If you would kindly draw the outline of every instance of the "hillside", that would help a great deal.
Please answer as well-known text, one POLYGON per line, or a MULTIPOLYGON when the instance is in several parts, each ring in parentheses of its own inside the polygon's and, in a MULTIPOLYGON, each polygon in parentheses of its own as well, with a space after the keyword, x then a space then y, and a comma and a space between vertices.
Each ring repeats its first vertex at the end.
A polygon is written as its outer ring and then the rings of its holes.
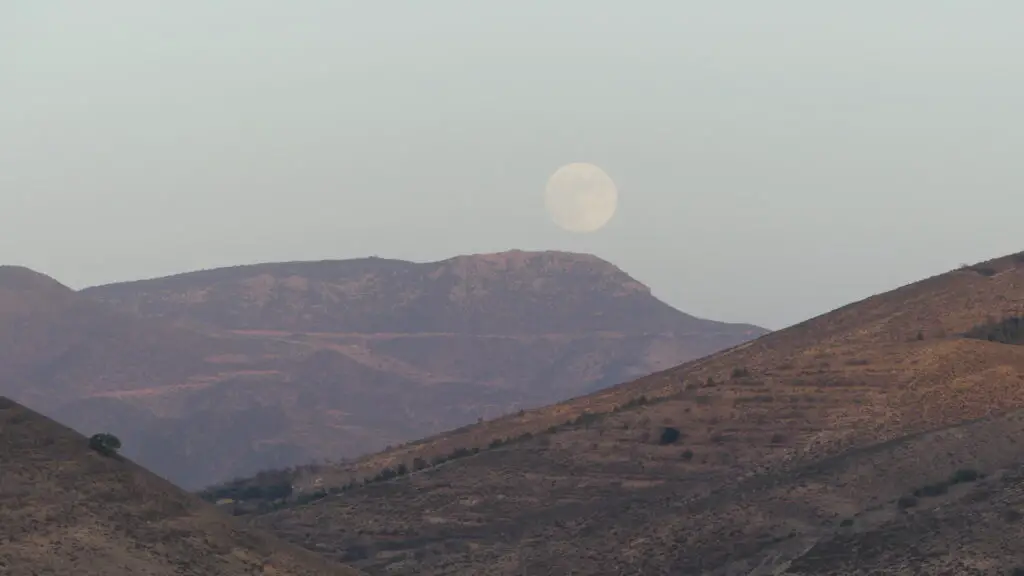
POLYGON ((194 576, 272 574, 283 576, 322 575, 355 576, 359 572, 336 564, 256 530, 247 529, 209 505, 119 456, 105 457, 90 449, 86 438, 61 425, 0 396, 0 552, 0 573, 12 576, 47 574, 74 574, 78 576, 165 575, 194 576))
MULTIPOLYGON (((300 544, 350 562, 372 574, 586 574, 842 575, 891 574, 1010 574, 1024 563, 1024 459, 1019 449, 1024 423, 1024 348, 1005 342, 1024 342, 1020 322, 999 323, 1024 309, 1024 254, 1005 257, 924 280, 856 303, 732 349, 584 397, 475 425, 390 450, 347 465, 310 467, 270 480, 294 482, 298 492, 285 502, 262 500, 257 490, 228 506, 243 514, 257 505, 267 513, 249 516, 252 522, 300 544)), ((245 482, 208 491, 207 495, 244 494, 245 482)))
POLYGON ((125 453, 156 473, 189 490, 270 467, 352 457, 477 421, 591 392, 743 341, 764 332, 752 326, 711 322, 683 314, 652 297, 646 288, 612 265, 587 255, 511 252, 506 254, 466 256, 428 265, 377 259, 331 262, 269 264, 198 272, 167 278, 93 288, 77 293, 48 277, 23 268, 0 268, 0 392, 84 433, 105 429, 130 440, 125 453))

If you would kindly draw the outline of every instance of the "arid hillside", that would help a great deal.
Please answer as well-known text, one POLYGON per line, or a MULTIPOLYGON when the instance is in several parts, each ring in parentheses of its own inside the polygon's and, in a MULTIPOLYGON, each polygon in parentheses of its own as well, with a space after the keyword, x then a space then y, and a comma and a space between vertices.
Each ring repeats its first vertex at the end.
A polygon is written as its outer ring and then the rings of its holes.
POLYGON ((471 575, 562 574, 720 575, 1017 574, 1024 570, 1024 454, 1024 346, 1024 322, 1015 319, 1024 306, 1024 257, 1023 253, 967 267, 875 296, 715 355, 580 398, 478 424, 383 452, 347 465, 308 467, 209 490, 205 496, 290 540, 376 574, 471 575), (295 492, 284 501, 268 497, 274 484, 294 486, 295 492))
POLYGON ((281 541, 261 531, 245 527, 214 508, 116 454, 108 457, 90 449, 86 437, 0 396, 0 573, 11 576, 32 576, 44 574, 87 576, 188 576, 272 574, 282 576, 356 576, 358 572, 281 541))
POLYGON ((110 431, 126 439, 125 454, 189 490, 267 468, 352 457, 477 421, 591 392, 742 342, 765 332, 753 326, 718 323, 685 315, 652 297, 649 290, 609 263, 587 255, 511 252, 505 254, 465 256, 438 263, 417 264, 379 259, 247 266, 88 289, 77 294, 50 278, 22 268, 0 269, 0 392, 82 432, 110 431))

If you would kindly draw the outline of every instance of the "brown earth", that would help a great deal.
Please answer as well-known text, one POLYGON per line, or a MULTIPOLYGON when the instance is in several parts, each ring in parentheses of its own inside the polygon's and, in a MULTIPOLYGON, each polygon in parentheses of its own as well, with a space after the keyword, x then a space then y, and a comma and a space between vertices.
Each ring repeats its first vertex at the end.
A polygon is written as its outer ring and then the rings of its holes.
POLYGON ((292 483, 297 492, 286 502, 252 501, 228 504, 241 514, 262 508, 250 521, 292 541, 375 574, 470 575, 685 575, 1024 574, 1024 452, 1024 347, 962 337, 973 326, 1020 314, 1024 307, 1024 253, 944 274, 864 300, 701 360, 570 401, 466 427, 342 465, 305 467, 274 479, 292 483))
POLYGON ((85 576, 223 575, 356 576, 358 572, 281 541, 261 531, 245 527, 213 507, 119 456, 104 456, 90 449, 86 437, 0 396, 0 575, 19 576, 50 574, 85 576))
POLYGON ((425 264, 379 259, 255 265, 203 271, 159 279, 90 288, 77 294, 52 279, 22 268, 0 267, 0 392, 83 432, 110 431, 125 439, 125 454, 181 486, 195 488, 267 468, 356 456, 477 421, 598 390, 753 338, 766 331, 749 325, 719 323, 688 316, 655 299, 647 288, 614 266, 592 256, 554 252, 516 252, 469 256, 425 264))

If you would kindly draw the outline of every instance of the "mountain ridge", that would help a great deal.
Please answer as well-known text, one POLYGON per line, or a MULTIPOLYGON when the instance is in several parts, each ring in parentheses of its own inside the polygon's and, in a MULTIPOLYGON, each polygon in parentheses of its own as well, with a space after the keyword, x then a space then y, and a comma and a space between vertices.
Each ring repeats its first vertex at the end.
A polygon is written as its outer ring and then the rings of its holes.
POLYGON ((633 332, 690 332, 713 327, 761 334, 765 330, 752 325, 715 322, 685 314, 654 298, 648 288, 612 264, 593 255, 554 251, 539 252, 509 251, 500 253, 464 255, 434 262, 414 262, 377 258, 252 264, 86 288, 81 294, 142 314, 223 329, 272 329, 309 332, 334 331, 343 324, 349 332, 381 333, 396 332, 484 333, 509 334, 565 331, 564 311, 547 307, 550 297, 568 302, 587 297, 601 300, 590 305, 597 311, 617 297, 639 296, 627 310, 620 303, 610 307, 615 317, 574 315, 571 324, 576 331, 598 331, 613 325, 617 331, 634 324, 633 332), (529 295, 538 313, 524 319, 502 309, 501 298, 516 294, 529 295), (387 306, 388 310, 370 317, 341 309, 342 304, 387 306), (574 279, 574 285, 550 284, 555 276, 574 279), (289 306, 288 299, 309 298, 305 307, 289 306), (632 315, 643 315, 646 325, 641 327, 630 321, 632 315), (425 294, 416 287, 428 284, 438 285, 435 291, 425 294), (433 313, 418 312, 417 302, 423 300, 433 313), (476 318, 483 307, 489 313, 481 320, 476 318))

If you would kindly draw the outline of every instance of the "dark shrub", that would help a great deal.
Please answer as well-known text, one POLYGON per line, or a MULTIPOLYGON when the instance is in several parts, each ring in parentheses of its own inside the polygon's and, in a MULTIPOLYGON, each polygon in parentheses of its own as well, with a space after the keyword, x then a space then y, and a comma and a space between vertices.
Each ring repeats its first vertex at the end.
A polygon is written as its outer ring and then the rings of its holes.
POLYGON ((367 547, 359 545, 349 547, 345 550, 341 558, 342 561, 348 562, 352 562, 367 559, 369 556, 369 551, 367 547))
POLYGON ((941 482, 924 486, 914 491, 914 496, 919 497, 933 497, 948 493, 948 484, 941 482))
POLYGON ((269 500, 274 500, 286 498, 292 494, 293 489, 291 483, 288 481, 284 481, 279 483, 270 485, 263 489, 263 496, 269 500))
POLYGON ((913 496, 903 496, 898 499, 897 504, 898 508, 905 509, 915 507, 918 503, 918 499, 913 496))
POLYGON ((681 456, 684 461, 690 461, 693 459, 694 455, 693 451, 689 449, 687 449, 682 452, 681 456))
POLYGON ((979 265, 975 265, 973 266, 969 266, 967 269, 972 271, 980 275, 987 277, 993 276, 997 274, 997 270, 991 267, 979 265))
POLYGON ((256 485, 249 485, 242 489, 239 495, 240 499, 245 500, 254 500, 263 498, 264 494, 263 489, 256 485))
POLYGON ((593 422, 595 422, 601 418, 602 414, 591 413, 588 411, 583 411, 578 417, 573 420, 571 420, 566 424, 573 425, 588 425, 593 422))
POLYGON ((673 444, 679 440, 682 435, 678 429, 671 427, 665 427, 660 435, 659 442, 660 445, 666 445, 673 444))
POLYGON ((114 435, 107 433, 98 433, 89 438, 89 444, 90 448, 106 456, 115 456, 122 445, 120 440, 114 435))
POLYGON ((959 469, 952 474, 949 480, 950 484, 956 484, 961 483, 972 482, 978 479, 980 475, 978 471, 973 469, 959 469))
POLYGON ((645 405, 649 402, 645 395, 642 395, 632 399, 618 407, 619 409, 623 410, 645 405))
POLYGON ((304 504, 325 498, 327 496, 327 492, 321 489, 316 491, 305 494, 300 495, 296 500, 296 504, 304 504))
POLYGON ((734 379, 742 378, 750 376, 750 372, 747 368, 743 367, 737 367, 732 370, 731 377, 734 379))
POLYGON ((1008 344, 1024 344, 1024 318, 1017 316, 1011 316, 997 322, 993 318, 985 323, 977 325, 966 332, 964 336, 968 338, 984 340, 1008 344))

